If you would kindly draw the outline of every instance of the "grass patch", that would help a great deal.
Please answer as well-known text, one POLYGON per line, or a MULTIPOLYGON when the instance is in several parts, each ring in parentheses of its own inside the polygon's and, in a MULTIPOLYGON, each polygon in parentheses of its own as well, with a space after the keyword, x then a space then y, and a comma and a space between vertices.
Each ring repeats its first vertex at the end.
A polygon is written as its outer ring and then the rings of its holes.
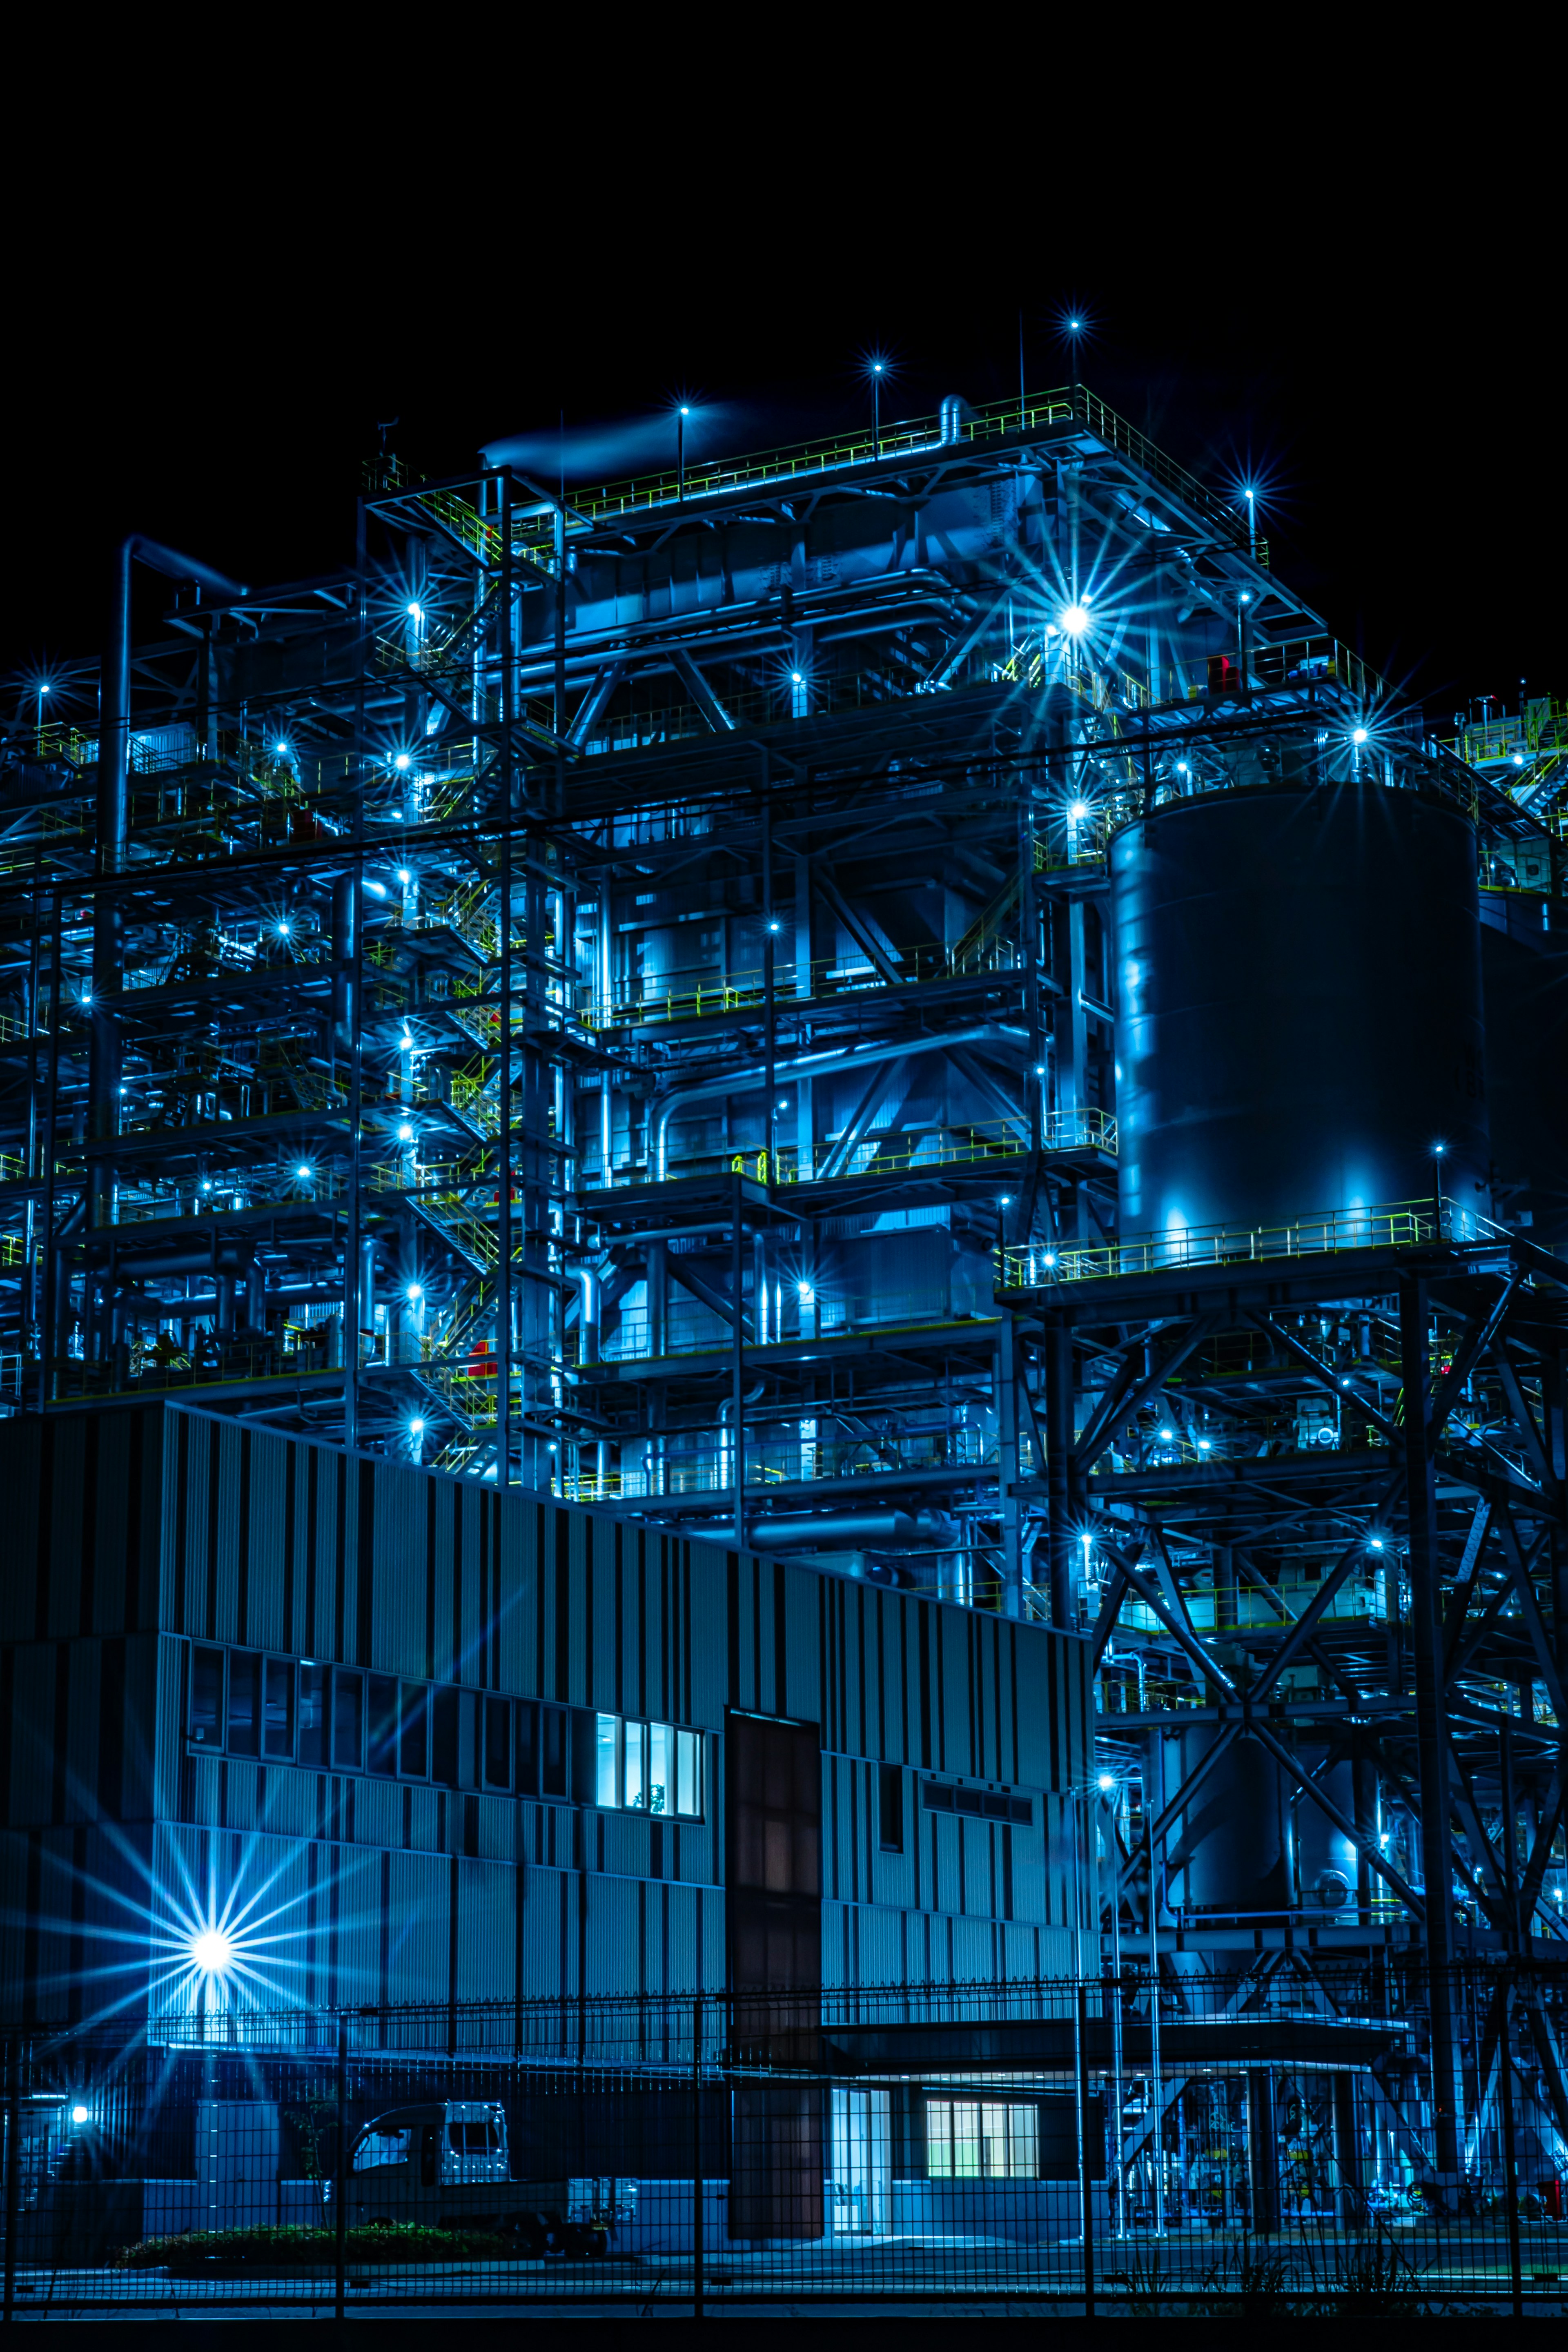
MULTIPOLYGON (((336 2263, 337 2242, 334 2231, 292 2224, 191 2232, 146 2239, 120 2252, 118 2263, 131 2268, 179 2266, 210 2259, 268 2262, 330 2268, 336 2263)), ((519 2245, 513 2237, 489 2231, 448 2230, 414 2224, 352 2228, 346 2232, 345 2252, 349 2261, 382 2264, 516 2258, 519 2245)))

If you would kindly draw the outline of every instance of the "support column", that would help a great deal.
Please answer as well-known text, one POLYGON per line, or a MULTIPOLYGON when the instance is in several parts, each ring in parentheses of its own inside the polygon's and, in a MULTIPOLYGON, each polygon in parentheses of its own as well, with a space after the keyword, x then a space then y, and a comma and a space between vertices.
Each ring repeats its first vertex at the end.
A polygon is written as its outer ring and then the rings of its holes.
POLYGON ((1046 1431, 1050 1615, 1052 1625, 1076 1630, 1076 1529, 1073 1524, 1073 1483, 1071 1452, 1074 1436, 1074 1371, 1071 1326, 1058 1318, 1047 1324, 1045 1351, 1046 1431))
POLYGON ((1000 1611, 1006 1616, 1016 1619, 1023 1615, 1023 1580, 1020 1508, 1016 1485, 1019 1475, 1017 1393, 1018 1344, 1015 1318, 1005 1311, 1001 1317, 994 1360, 994 1396, 998 1426, 998 1479, 1003 1543, 1003 1584, 1000 1611))
POLYGON ((1460 2142, 1454 2006, 1450 1843, 1444 1731, 1445 1706, 1440 1625, 1440 1592, 1436 1532, 1435 1466, 1428 1434, 1428 1293, 1422 1277, 1405 1277, 1399 1289, 1413 1664, 1415 1671, 1417 1760, 1429 1989, 1434 2126, 1437 2169, 1446 2176, 1458 2175, 1460 2142))

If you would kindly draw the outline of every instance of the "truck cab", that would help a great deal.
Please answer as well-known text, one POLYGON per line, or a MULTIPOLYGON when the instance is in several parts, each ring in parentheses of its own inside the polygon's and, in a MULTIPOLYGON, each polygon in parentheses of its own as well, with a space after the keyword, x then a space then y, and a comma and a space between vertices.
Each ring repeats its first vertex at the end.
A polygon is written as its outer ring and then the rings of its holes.
MULTIPOLYGON (((395 2107, 365 2123, 352 2144, 345 2197, 349 2228, 418 2223, 427 2227, 497 2231, 516 2239, 521 2253, 602 2252, 604 2237, 565 2219, 569 2200, 568 2183, 511 2180, 505 2109, 499 2102, 453 2100, 395 2107)), ((332 2185, 328 2182, 325 2202, 332 2204, 332 2185)))

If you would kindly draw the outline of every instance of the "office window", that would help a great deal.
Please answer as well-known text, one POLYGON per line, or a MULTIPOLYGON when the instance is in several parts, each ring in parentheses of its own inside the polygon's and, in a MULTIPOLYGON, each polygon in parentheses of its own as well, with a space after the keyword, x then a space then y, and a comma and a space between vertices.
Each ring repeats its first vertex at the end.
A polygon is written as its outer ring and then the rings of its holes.
POLYGON ((225 1653, 221 1649, 196 1647, 193 1654, 188 1736, 195 1741, 221 1747, 224 1730, 225 1653))
POLYGON ((403 1776, 424 1779, 427 1771, 428 1707, 428 1692, 425 1685, 405 1682, 400 1686, 399 1771, 403 1776))
POLYGON ((648 1724, 599 1714, 595 1728, 595 1804, 606 1808, 698 1817, 701 1811, 701 1735, 662 1724, 648 1724))
POLYGON ((232 1755, 252 1757, 258 1755, 260 1706, 259 1677, 261 1661, 254 1653, 236 1652, 230 1654, 227 1733, 226 1745, 232 1755))
POLYGON ((294 1698, 295 1670, 291 1660, 267 1659, 263 1671, 262 1751, 267 1758, 292 1759, 294 1751, 294 1698))
POLYGON ((358 1771, 362 1766, 363 1711, 363 1677, 354 1671, 338 1667, 333 1675, 332 1729, 332 1761, 337 1768, 358 1771))
POLYGON ((904 1846, 903 1790, 903 1773, 900 1766, 883 1764, 879 1767, 879 1843, 884 1851, 902 1853, 904 1846))
POLYGON ((456 1689, 438 1689, 434 1693, 432 1710, 432 1778, 445 1786, 455 1788, 458 1785, 459 1699, 456 1689))
POLYGON ((324 1766, 328 1759, 327 1724, 327 1668, 318 1664, 307 1662, 300 1664, 299 1692, 299 1760, 303 1764, 324 1766))
POLYGON ((569 1790, 569 1718, 564 1709, 546 1706, 541 1710, 541 1792, 546 1796, 566 1797, 569 1790))
POLYGON ((511 1704, 504 1698, 487 1696, 483 1701, 483 1776, 485 1784, 491 1788, 510 1790, 511 1786, 511 1704))
POLYGON ((930 2179, 1038 2178, 1038 2112, 1034 2103, 927 2098, 926 2105, 927 2171, 930 2179))
POLYGON ((537 1730, 538 1708, 531 1702, 518 1702, 514 1710, 515 1786, 519 1794, 532 1795, 537 1793, 539 1764, 537 1730))
POLYGON ((921 1804, 925 1811, 957 1813, 973 1818, 1004 1821, 1018 1826, 1030 1826, 1033 1822, 1033 1801, 1026 1796, 967 1789, 926 1780, 921 1783, 921 1804))

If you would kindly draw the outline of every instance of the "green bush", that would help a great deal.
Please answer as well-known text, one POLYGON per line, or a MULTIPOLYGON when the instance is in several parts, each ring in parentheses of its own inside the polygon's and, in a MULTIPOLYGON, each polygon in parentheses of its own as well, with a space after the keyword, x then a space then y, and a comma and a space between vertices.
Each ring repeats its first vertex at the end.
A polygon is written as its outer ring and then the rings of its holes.
MULTIPOLYGON (((233 2260, 255 2259, 331 2267, 336 2263, 337 2242, 333 2230, 285 2225, 196 2231, 148 2239, 122 2250, 117 2260, 131 2268, 176 2265, 211 2257, 233 2260)), ((350 2228, 344 2240, 348 2258, 358 2264, 516 2258, 516 2242, 495 2231, 447 2230, 418 2224, 350 2228)))

